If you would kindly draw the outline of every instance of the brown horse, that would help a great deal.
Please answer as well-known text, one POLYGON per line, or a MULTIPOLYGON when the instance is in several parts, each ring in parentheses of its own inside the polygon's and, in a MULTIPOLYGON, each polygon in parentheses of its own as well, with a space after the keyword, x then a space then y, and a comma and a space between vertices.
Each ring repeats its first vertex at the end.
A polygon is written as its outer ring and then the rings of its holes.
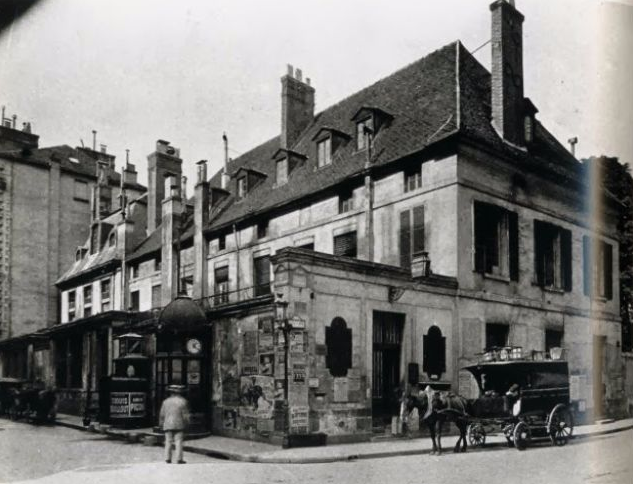
POLYGON ((460 434, 453 452, 466 452, 467 448, 466 432, 468 423, 468 411, 469 405, 466 399, 454 393, 434 391, 428 387, 423 391, 416 391, 412 390, 403 394, 402 401, 403 410, 410 414, 413 408, 417 408, 420 419, 424 421, 429 428, 433 445, 432 454, 442 454, 441 440, 444 422, 454 422, 458 429, 460 434))

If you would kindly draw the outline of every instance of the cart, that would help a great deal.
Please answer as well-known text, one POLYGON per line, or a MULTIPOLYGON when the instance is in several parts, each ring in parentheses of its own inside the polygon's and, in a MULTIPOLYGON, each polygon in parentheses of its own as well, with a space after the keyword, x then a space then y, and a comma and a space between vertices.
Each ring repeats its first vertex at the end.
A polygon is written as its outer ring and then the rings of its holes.
POLYGON ((479 398, 470 401, 470 421, 467 431, 468 442, 474 446, 485 446, 486 435, 495 430, 501 430, 507 439, 508 445, 523 450, 534 438, 549 438, 554 445, 561 446, 566 444, 573 433, 574 424, 570 403, 570 392, 568 366, 566 361, 559 359, 545 359, 542 354, 533 353, 531 358, 524 358, 518 346, 484 353, 484 361, 464 368, 474 376, 479 388, 479 398))

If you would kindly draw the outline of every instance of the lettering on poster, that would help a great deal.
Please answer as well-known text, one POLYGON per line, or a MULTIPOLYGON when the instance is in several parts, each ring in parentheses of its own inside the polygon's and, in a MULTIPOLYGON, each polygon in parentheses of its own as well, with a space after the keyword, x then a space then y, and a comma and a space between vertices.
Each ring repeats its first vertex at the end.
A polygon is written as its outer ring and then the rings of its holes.
POLYGON ((146 395, 142 392, 112 392, 110 396, 110 415, 115 418, 128 417, 144 417, 146 413, 146 395))
POLYGON ((304 331, 292 331, 289 335, 290 339, 289 344, 291 354, 292 353, 305 353, 307 348, 307 333, 304 331))
POLYGON ((294 434, 304 434, 308 433, 309 425, 309 408, 306 406, 292 406, 290 409, 290 432, 294 434))
POLYGON ((261 333, 259 336, 259 353, 269 353, 274 351, 274 341, 272 333, 261 333))
POLYGON ((292 374, 293 384, 306 384, 306 363, 297 363, 293 362, 292 369, 292 374))
POLYGON ((347 402, 349 393, 349 382, 347 377, 341 377, 337 378, 334 378, 334 402, 347 402))

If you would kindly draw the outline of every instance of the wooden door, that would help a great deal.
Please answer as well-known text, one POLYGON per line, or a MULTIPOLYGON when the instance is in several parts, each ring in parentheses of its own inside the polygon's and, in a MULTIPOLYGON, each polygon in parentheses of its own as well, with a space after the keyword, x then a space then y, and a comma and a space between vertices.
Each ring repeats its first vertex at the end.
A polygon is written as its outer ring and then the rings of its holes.
POLYGON ((400 371, 402 336, 405 318, 404 314, 373 311, 373 347, 372 412, 374 422, 378 424, 390 420, 391 416, 397 415, 399 410, 398 397, 396 390, 400 385, 400 371))

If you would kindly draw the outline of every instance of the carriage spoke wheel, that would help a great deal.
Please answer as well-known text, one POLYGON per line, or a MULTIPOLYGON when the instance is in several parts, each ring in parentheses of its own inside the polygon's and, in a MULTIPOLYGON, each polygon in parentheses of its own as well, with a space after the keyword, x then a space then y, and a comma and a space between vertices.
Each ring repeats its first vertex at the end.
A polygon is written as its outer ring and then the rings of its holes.
POLYGON ((505 437, 506 438, 508 447, 514 447, 514 434, 513 436, 514 428, 514 424, 508 424, 503 428, 503 432, 505 437))
POLYGON ((478 447, 482 447, 485 445, 486 437, 486 432, 484 426, 480 423, 473 423, 468 426, 467 433, 468 441, 471 446, 478 447))
POLYGON ((518 451, 524 450, 527 446, 530 439, 530 430, 528 426, 525 422, 518 422, 515 426, 513 435, 514 439, 514 444, 518 451))
POLYGON ((573 417, 568 407, 562 404, 559 404, 554 407, 549 417, 548 424, 548 433, 553 444, 557 446, 562 446, 566 444, 573 433, 573 417))

